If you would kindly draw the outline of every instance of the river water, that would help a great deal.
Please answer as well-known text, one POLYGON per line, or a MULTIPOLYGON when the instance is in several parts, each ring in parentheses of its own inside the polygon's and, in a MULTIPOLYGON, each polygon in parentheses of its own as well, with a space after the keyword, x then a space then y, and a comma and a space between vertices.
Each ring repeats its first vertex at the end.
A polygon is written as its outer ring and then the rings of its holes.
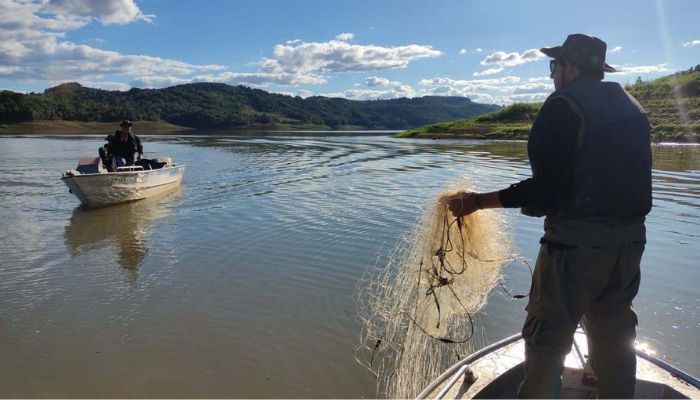
MULTIPOLYGON (((166 154, 187 167, 182 188, 163 197, 97 210, 85 211, 59 180, 61 172, 75 167, 78 157, 95 154, 103 139, 97 136, 0 137, 0 397, 375 397, 374 378, 352 358, 361 332, 352 295, 365 268, 385 258, 414 225, 428 203, 448 181, 465 174, 482 190, 496 190, 529 176, 524 142, 501 142, 406 140, 374 135, 335 136, 318 134, 306 136, 142 136, 147 158, 166 154)), ((648 243, 643 262, 642 286, 635 305, 640 318, 639 337, 667 361, 691 373, 699 375, 700 300, 697 287, 700 276, 700 148, 691 146, 654 146, 654 207, 648 218, 648 243)), ((515 301, 496 289, 478 320, 481 345, 518 332, 524 316, 524 300, 515 301)), ((503 210, 511 226, 516 252, 531 260, 535 259, 543 220, 521 216, 516 210, 503 210)), ((530 282, 528 270, 510 265, 503 274, 514 291, 527 291, 530 282)))

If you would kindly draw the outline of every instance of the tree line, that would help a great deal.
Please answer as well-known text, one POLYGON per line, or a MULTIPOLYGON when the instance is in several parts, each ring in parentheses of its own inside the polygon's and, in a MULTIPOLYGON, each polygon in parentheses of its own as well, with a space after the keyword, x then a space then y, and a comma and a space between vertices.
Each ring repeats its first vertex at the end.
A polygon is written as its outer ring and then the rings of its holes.
POLYGON ((175 86, 162 89, 132 89, 128 91, 110 91, 85 87, 77 83, 67 83, 46 90, 42 93, 25 94, 8 91, 0 91, 0 123, 12 123, 42 120, 57 120, 115 122, 123 119, 151 121, 164 121, 172 124, 199 129, 230 129, 251 127, 316 126, 334 129, 350 128, 377 129, 405 129, 442 121, 468 118, 499 109, 496 105, 474 103, 469 98, 432 96, 384 100, 358 101, 318 96, 304 98, 272 93, 243 86, 235 86, 219 83, 195 83, 175 86))

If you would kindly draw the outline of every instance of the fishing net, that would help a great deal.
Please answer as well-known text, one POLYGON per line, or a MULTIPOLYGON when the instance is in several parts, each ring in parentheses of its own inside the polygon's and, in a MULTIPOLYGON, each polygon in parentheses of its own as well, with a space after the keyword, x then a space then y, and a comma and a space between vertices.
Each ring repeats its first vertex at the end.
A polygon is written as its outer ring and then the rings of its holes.
POLYGON ((376 375, 379 395, 391 398, 413 398, 436 377, 459 359, 474 351, 474 315, 485 305, 490 291, 499 281, 501 267, 509 258, 510 245, 500 212, 482 210, 457 220, 446 207, 446 201, 457 192, 453 183, 434 200, 413 232, 401 242, 384 266, 369 266, 355 296, 363 324, 361 343, 356 352, 356 358, 376 375))

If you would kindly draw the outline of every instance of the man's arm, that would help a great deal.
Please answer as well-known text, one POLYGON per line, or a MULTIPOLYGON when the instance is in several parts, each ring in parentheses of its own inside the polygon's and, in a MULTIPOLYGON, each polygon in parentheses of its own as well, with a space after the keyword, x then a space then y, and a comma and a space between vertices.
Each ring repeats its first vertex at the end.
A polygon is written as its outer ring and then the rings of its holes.
POLYGON ((454 216, 461 216, 468 215, 480 209, 493 208, 503 208, 498 191, 495 192, 479 193, 462 192, 448 201, 448 207, 454 216))
POLYGON ((138 136, 134 135, 134 139, 136 144, 138 156, 139 161, 142 158, 143 154, 143 149, 142 144, 138 136))
POLYGON ((533 177, 524 180, 500 191, 485 193, 463 193, 451 200, 448 205, 455 216, 467 215, 479 209, 490 208, 506 208, 529 207, 541 210, 552 209, 570 195, 572 176, 572 161, 575 151, 576 141, 581 121, 563 99, 556 99, 543 106, 531 130, 528 148, 533 177))

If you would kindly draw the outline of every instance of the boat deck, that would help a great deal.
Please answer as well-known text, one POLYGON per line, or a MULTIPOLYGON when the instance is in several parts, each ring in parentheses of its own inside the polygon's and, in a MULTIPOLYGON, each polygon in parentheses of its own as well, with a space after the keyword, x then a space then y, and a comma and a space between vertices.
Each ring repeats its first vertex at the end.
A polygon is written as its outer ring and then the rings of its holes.
MULTIPOLYGON (((418 398, 517 398, 517 388, 523 377, 524 342, 521 338, 513 337, 510 343, 484 355, 470 363, 462 365, 451 373, 443 374, 441 383, 430 390, 424 391, 418 398)), ((655 364, 653 356, 645 356, 638 351, 637 360, 637 380, 635 390, 635 398, 700 398, 700 390, 686 381, 655 364)), ((594 374, 585 365, 588 352, 585 334, 580 330, 575 336, 575 344, 566 358, 561 394, 561 398, 597 398, 594 374)))

